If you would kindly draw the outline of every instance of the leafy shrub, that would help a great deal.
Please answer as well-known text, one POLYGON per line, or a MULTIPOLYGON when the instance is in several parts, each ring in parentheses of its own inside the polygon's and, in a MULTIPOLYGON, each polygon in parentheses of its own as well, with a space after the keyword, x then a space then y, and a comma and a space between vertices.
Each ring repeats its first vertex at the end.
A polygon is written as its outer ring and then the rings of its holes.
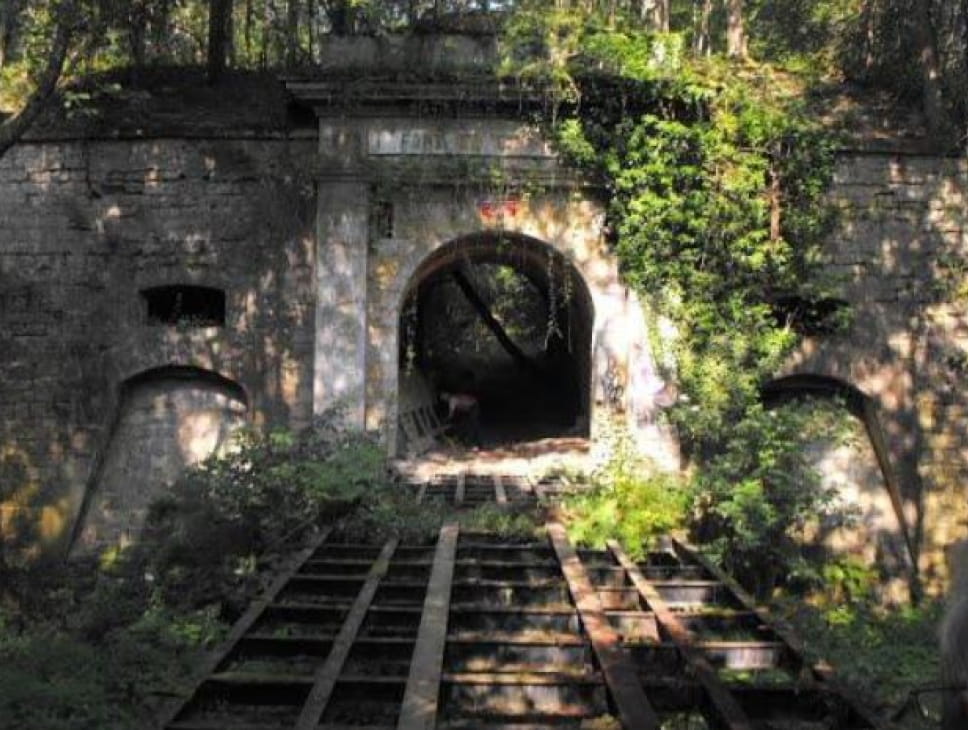
POLYGON ((830 421, 831 410, 789 404, 768 410, 759 404, 749 407, 742 419, 734 425, 720 452, 706 462, 703 469, 698 471, 691 488, 694 537, 716 556, 723 566, 761 598, 766 598, 779 582, 799 578, 814 582, 819 578, 816 567, 807 563, 803 557, 800 540, 808 527, 823 518, 831 523, 848 517, 833 490, 823 488, 804 448, 804 441, 821 433, 828 433, 837 426, 830 421))
POLYGON ((404 542, 422 542, 436 537, 449 512, 445 505, 433 502, 417 503, 410 491, 387 481, 367 491, 355 510, 341 525, 341 531, 347 538, 367 542, 380 542, 394 535, 404 542))
MULTIPOLYGON (((928 602, 920 606, 884 609, 863 601, 821 608, 798 600, 785 600, 778 604, 785 619, 790 622, 801 636, 809 637, 805 648, 812 659, 828 659, 837 669, 837 675, 862 696, 872 698, 890 714, 905 703, 911 690, 933 682, 941 677, 936 629, 944 609, 941 601, 928 602)), ((930 725, 924 723, 912 708, 901 727, 922 728, 937 727, 937 719, 930 725)), ((926 708, 933 714, 939 710, 937 693, 924 694, 926 708)))
POLYGON ((466 530, 491 533, 502 537, 510 541, 524 540, 533 538, 539 530, 539 523, 536 515, 528 512, 511 511, 495 504, 487 503, 476 508, 468 514, 461 516, 461 527, 466 530))
POLYGON ((331 523, 358 508, 365 494, 372 498, 386 481, 383 455, 375 441, 364 434, 340 430, 329 415, 312 428, 295 435, 281 430, 264 434, 247 429, 236 436, 235 447, 226 454, 214 456, 184 474, 169 495, 155 503, 150 511, 142 543, 136 548, 147 571, 169 599, 190 606, 203 605, 240 592, 255 577, 256 557, 278 550, 310 530, 331 523))
POLYGON ((617 539, 634 556, 640 556, 655 538, 684 525, 688 493, 683 480, 677 475, 656 472, 651 464, 637 457, 627 436, 620 436, 608 462, 592 475, 590 489, 566 498, 562 506, 566 527, 572 540, 578 543, 601 548, 607 539, 617 539))

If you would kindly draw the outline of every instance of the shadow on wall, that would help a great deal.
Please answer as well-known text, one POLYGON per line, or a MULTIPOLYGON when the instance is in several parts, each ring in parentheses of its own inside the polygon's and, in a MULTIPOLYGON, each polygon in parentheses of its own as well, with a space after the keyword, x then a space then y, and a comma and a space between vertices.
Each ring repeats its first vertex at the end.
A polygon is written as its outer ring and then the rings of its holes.
POLYGON ((135 540, 143 524, 149 505, 173 484, 185 467, 199 462, 225 448, 233 432, 245 423, 249 400, 239 385, 210 371, 187 367, 165 367, 144 372, 126 381, 122 387, 119 408, 105 456, 88 487, 74 531, 72 552, 85 552, 113 545, 124 547, 135 540))
POLYGON ((850 525, 820 524, 812 541, 814 547, 840 555, 860 558, 866 566, 875 569, 881 577, 883 599, 894 602, 907 601, 914 586, 915 549, 902 498, 875 403, 857 388, 838 379, 815 375, 800 374, 779 379, 767 384, 762 391, 763 400, 769 406, 793 402, 826 401, 828 405, 841 408, 850 417, 845 429, 803 444, 809 462, 817 471, 824 489, 832 490, 852 517, 850 525))
POLYGON ((832 197, 842 214, 840 228, 830 240, 824 270, 838 285, 837 296, 851 305, 851 323, 844 333, 808 338, 787 372, 819 373, 855 384, 874 399, 883 429, 884 442, 910 528, 914 552, 915 590, 939 591, 945 577, 944 546, 964 537, 968 510, 962 487, 968 475, 968 442, 963 425, 968 403, 968 392, 959 386, 968 370, 968 315, 963 304, 968 298, 968 260, 964 250, 966 178, 965 160, 887 153, 845 155, 838 165, 832 197))

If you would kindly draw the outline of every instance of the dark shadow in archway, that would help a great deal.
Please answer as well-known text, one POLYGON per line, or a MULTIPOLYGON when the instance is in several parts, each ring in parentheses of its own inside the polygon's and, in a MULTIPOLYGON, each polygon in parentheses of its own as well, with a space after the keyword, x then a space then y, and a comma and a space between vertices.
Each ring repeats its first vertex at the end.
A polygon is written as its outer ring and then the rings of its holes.
MULTIPOLYGON (((774 380, 763 387, 761 394, 764 404, 770 406, 807 397, 834 398, 839 399, 850 413, 862 422, 867 433, 902 534, 902 538, 907 552, 908 567, 912 572, 912 580, 916 581, 917 554, 905 514, 899 488, 899 481, 890 457, 886 437, 878 416, 876 403, 856 387, 836 378, 811 374, 797 374, 774 380)), ((913 584, 912 589, 918 588, 913 584)))
MULTIPOLYGON (((568 260, 549 245, 526 236, 489 233, 456 239, 430 255, 415 272, 404 296, 400 312, 399 362, 401 391, 417 380, 440 416, 446 420, 447 408, 438 395, 443 392, 472 394, 479 400, 479 428, 469 419, 454 418, 453 436, 467 445, 494 446, 566 435, 586 437, 589 429, 593 305, 583 278, 568 260)), ((412 394, 400 393, 401 413, 414 401, 412 394)))

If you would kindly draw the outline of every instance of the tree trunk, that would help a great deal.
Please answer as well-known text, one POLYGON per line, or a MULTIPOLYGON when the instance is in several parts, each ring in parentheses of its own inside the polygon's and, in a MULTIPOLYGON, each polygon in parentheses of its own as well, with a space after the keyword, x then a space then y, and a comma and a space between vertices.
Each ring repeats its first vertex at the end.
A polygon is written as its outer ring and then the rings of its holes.
POLYGON ((861 24, 864 44, 863 55, 863 65, 864 79, 869 78, 875 63, 876 55, 876 26, 877 0, 865 0, 861 10, 861 24))
POLYGON ((73 34, 77 11, 74 0, 68 0, 59 7, 52 42, 46 65, 39 78, 35 89, 21 110, 0 124, 0 158, 4 155, 23 135, 44 109, 55 91, 64 67, 73 34))
POLYGON ((776 150, 768 173, 769 181, 770 229, 770 240, 775 242, 780 239, 782 232, 781 228, 782 212, 782 185, 779 171, 777 167, 780 150, 776 150))
POLYGON ((15 51, 20 23, 21 4, 20 0, 7 0, 0 7, 0 69, 15 59, 15 51))
POLYGON ((350 35, 350 9, 348 0, 335 0, 331 2, 327 11, 330 23, 330 31, 333 35, 340 36, 350 35))
POLYGON ((307 11, 309 32, 308 33, 308 55, 309 63, 312 64, 316 62, 315 51, 315 43, 317 27, 316 18, 316 0, 307 0, 307 11))
POLYGON ((208 81, 212 85, 219 80, 225 70, 229 40, 228 34, 229 28, 229 19, 232 9, 232 0, 209 0, 209 16, 207 61, 208 81))
POLYGON ((660 32, 668 32, 670 11, 669 4, 670 0, 641 0, 641 18, 644 25, 649 29, 660 32))
POLYGON ((727 18, 727 55, 732 58, 744 59, 748 57, 747 40, 744 23, 743 0, 726 0, 727 18))
POLYGON ((251 34, 252 32, 253 16, 254 12, 252 0, 245 0, 245 7, 243 31, 243 43, 245 51, 245 58, 247 63, 251 63, 252 59, 252 48, 251 44, 252 38, 251 34))
POLYGON ((656 28, 659 32, 668 33, 670 30, 670 0, 656 0, 655 23, 656 28))
POLYGON ((292 68, 296 66, 298 60, 299 50, 299 13, 298 0, 288 0, 287 13, 286 63, 287 67, 292 68))
POLYGON ((272 8, 270 0, 263 0, 262 31, 260 57, 261 67, 264 69, 268 67, 269 61, 269 51, 272 34, 272 8))
POLYGON ((913 6, 915 35, 918 48, 922 83, 922 106, 929 133, 934 137, 948 131, 948 120, 944 106, 941 73, 933 26, 929 9, 928 0, 914 0, 913 6))
POLYGON ((696 12, 694 38, 693 41, 693 51, 695 56, 705 56, 709 55, 711 51, 710 30, 710 22, 712 11, 712 0, 698 0, 694 6, 696 12))
POLYGON ((492 313, 487 305, 477 292, 467 277, 460 270, 453 270, 452 276, 467 300, 478 314, 481 319, 498 341, 519 367, 533 374, 540 374, 540 369, 512 340, 492 313))
POLYGON ((132 64, 136 72, 145 65, 148 21, 148 10, 144 0, 131 3, 127 18, 129 29, 129 45, 132 64))

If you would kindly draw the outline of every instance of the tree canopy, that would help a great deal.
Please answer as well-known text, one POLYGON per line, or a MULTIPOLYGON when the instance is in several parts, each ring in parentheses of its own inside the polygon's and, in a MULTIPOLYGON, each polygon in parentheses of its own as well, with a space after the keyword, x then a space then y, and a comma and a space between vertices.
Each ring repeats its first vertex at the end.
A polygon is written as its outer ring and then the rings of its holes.
MULTIPOLYGON (((966 4, 939 0, 556 0, 547 3, 534 0, 124 0, 7 0, 0 9, 0 109, 13 114, 48 96, 66 64, 66 75, 74 77, 121 66, 136 70, 147 65, 207 65, 213 80, 227 67, 254 69, 313 68, 326 36, 436 30, 493 31, 522 13, 566 17, 574 24, 603 23, 617 30, 668 34, 695 56, 719 55, 780 64, 799 71, 890 92, 898 103, 922 107, 931 132, 965 128, 968 83, 966 71, 966 4)), ((15 136, 8 127, 0 138, 15 136)))

